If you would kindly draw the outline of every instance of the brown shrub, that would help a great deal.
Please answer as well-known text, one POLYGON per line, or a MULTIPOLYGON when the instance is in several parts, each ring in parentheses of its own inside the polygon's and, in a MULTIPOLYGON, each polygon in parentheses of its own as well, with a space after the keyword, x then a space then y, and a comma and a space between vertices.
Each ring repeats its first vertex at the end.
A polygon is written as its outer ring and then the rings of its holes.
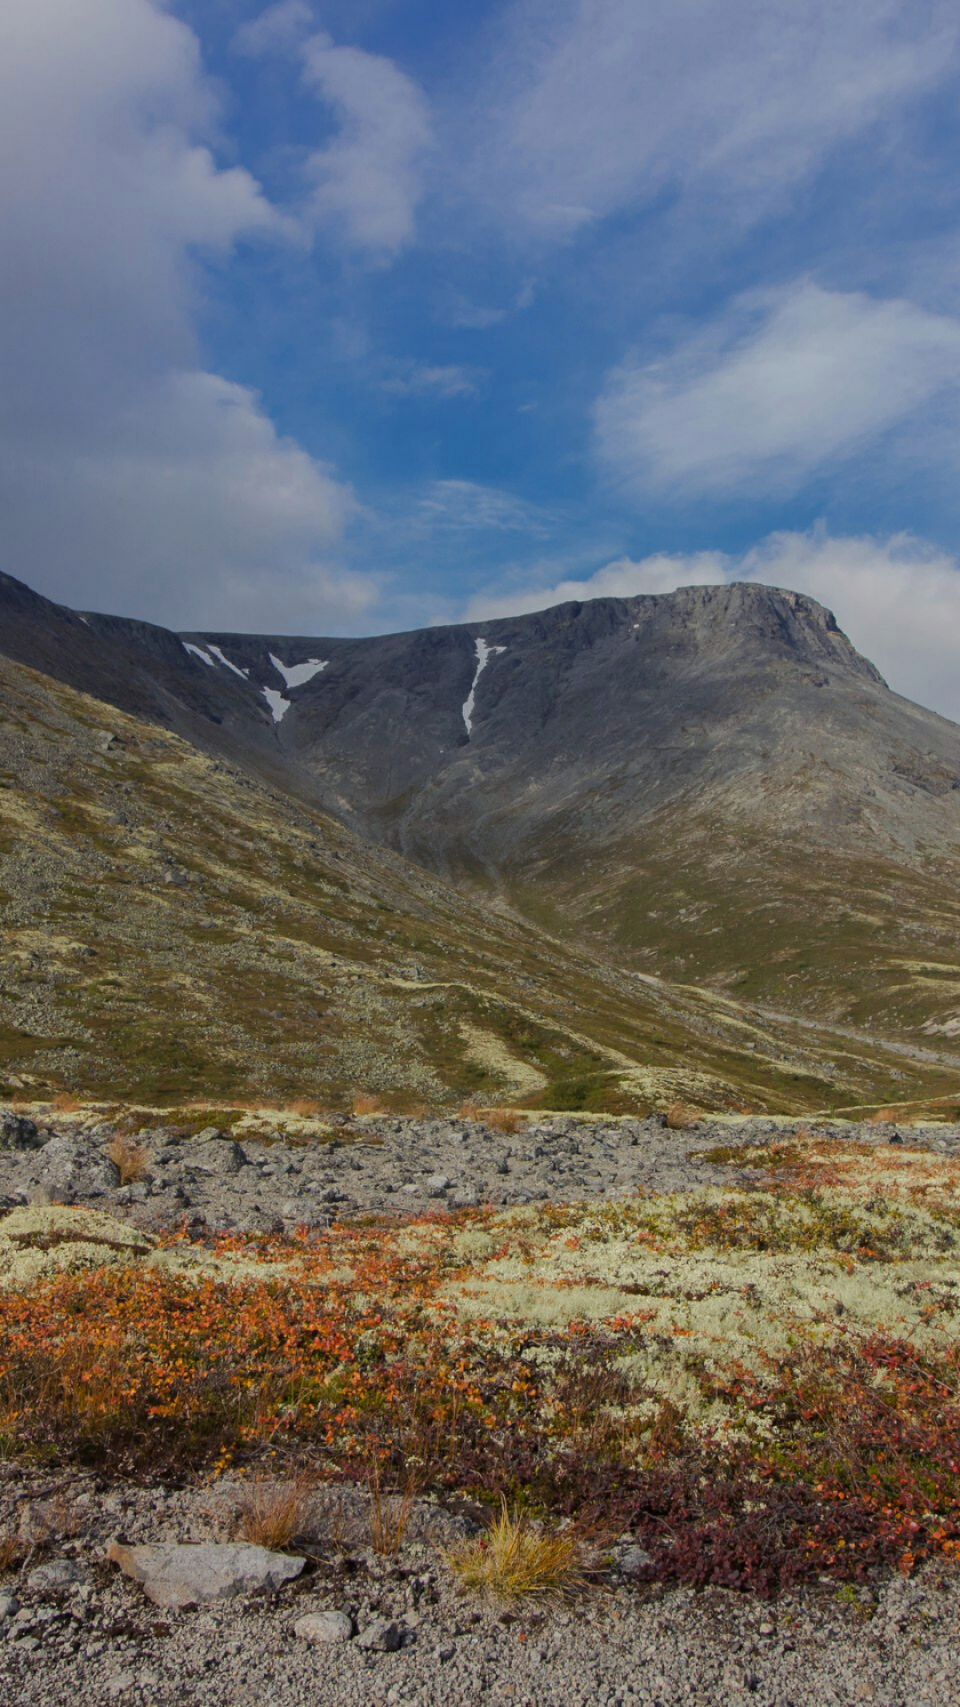
POLYGON ((149 1154, 145 1147, 133 1141, 130 1137, 118 1132, 110 1140, 105 1147, 105 1154, 119 1169, 121 1186, 136 1183, 148 1177, 150 1165, 149 1154))
POLYGON ((701 1111, 680 1099, 669 1106, 665 1113, 667 1127, 673 1130, 683 1129, 695 1123, 701 1116, 701 1111))
POLYGON ((464 1101, 458 1111, 458 1118, 484 1124, 493 1130, 508 1134, 515 1134, 520 1128, 522 1123, 520 1114, 516 1110, 508 1108, 483 1106, 471 1101, 464 1101))
POLYGON ((237 1531, 240 1539, 276 1551, 284 1551, 308 1530, 314 1491, 313 1479, 304 1474, 287 1481, 278 1481, 259 1476, 245 1489, 241 1497, 237 1531))
POLYGON ((494 1107, 486 1110, 482 1117, 488 1127, 495 1131, 508 1135, 516 1134, 520 1129, 522 1122, 519 1113, 512 1109, 494 1107))
POLYGON ((285 1111, 296 1116, 304 1118, 313 1118, 319 1116, 324 1112, 322 1104, 313 1099, 305 1098, 298 1098, 286 1104, 285 1111))
POLYGON ((893 1124, 903 1119, 902 1110, 892 1106, 887 1106, 876 1110, 866 1117, 868 1124, 893 1124))
POLYGON ((354 1098, 352 1112, 357 1117, 386 1113, 382 1100, 378 1097, 367 1094, 359 1094, 354 1098))
POLYGON ((81 1100, 71 1092, 61 1091, 54 1096, 51 1103, 52 1110, 62 1113, 70 1113, 78 1111, 82 1106, 81 1100))

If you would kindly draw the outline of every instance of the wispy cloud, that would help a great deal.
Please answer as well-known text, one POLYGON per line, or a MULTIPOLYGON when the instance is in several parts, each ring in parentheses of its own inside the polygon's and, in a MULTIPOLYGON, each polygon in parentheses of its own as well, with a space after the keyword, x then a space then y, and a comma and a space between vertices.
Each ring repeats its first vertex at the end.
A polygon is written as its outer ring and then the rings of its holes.
POLYGON ((339 130, 329 142, 309 154, 305 171, 311 184, 310 215, 319 224, 333 224, 353 246, 386 260, 414 238, 416 208, 422 196, 422 165, 432 137, 427 104, 416 83, 388 58, 336 44, 323 32, 309 38, 301 47, 305 81, 336 116, 339 130))
POLYGON ((839 7, 824 0, 728 0, 722 5, 698 0, 517 0, 500 29, 500 47, 490 70, 490 113, 476 174, 512 217, 561 238, 618 209, 693 190, 738 200, 740 219, 753 219, 823 161, 830 149, 941 80, 956 56, 960 22, 953 0, 854 0, 839 7))
POLYGON ((380 383, 382 390, 396 396, 421 396, 449 399, 476 396, 485 376, 483 369, 453 364, 431 364, 408 360, 391 364, 380 383))
POLYGON ((413 513, 414 523, 451 532, 518 532, 533 538, 544 536, 555 523, 555 518, 542 508, 499 489, 465 480, 436 480, 420 497, 413 513))
MULTIPOLYGON (((630 357, 609 375, 595 410, 597 447, 603 461, 624 483, 642 493, 748 493, 768 496, 795 492, 815 473, 870 446, 945 398, 956 399, 960 385, 960 320, 926 311, 904 300, 881 301, 862 294, 827 291, 805 280, 779 292, 753 293, 737 300, 718 320, 697 331, 657 360, 630 357)), ((957 460, 952 434, 948 454, 957 460)))

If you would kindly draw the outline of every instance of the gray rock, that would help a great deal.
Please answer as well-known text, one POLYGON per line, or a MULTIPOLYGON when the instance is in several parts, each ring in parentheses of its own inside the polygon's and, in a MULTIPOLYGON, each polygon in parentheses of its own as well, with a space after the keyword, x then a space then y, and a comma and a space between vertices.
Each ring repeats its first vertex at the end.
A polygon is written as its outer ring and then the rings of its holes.
POLYGON ((20 1609, 20 1603, 12 1593, 0 1593, 0 1622, 5 1622, 13 1618, 20 1609))
POLYGON ((186 1159, 189 1165, 208 1173, 223 1175, 237 1174, 244 1166, 249 1165, 249 1159, 242 1147, 236 1140, 226 1138, 214 1129, 210 1129, 215 1133, 215 1137, 207 1138, 201 1133, 187 1152, 186 1159))
POLYGON ((430 1197, 442 1197, 450 1187, 451 1182, 445 1174, 437 1173, 430 1175, 425 1182, 430 1197))
POLYGON ((69 1559, 55 1559, 35 1567, 27 1576, 25 1586, 31 1592, 53 1600, 68 1594, 78 1587, 91 1582, 92 1573, 89 1567, 69 1559))
POLYGON ((43 1147, 40 1170, 35 1182, 41 1190, 49 1194, 48 1200, 69 1202, 78 1198, 95 1197, 120 1186, 119 1168, 97 1148, 82 1138, 57 1134, 43 1147))
POLYGON ((395 1652, 400 1648, 402 1641, 402 1633, 396 1623, 384 1618, 376 1618, 367 1625, 358 1637, 358 1646, 370 1652, 395 1652))
POLYGON ((351 1641, 353 1634, 353 1621, 347 1613, 336 1611, 325 1611, 306 1614, 295 1623, 294 1631, 297 1636, 316 1645, 336 1645, 351 1641))
POLYGON ((18 1115, 11 1110, 1 1110, 0 1115, 0 1150, 34 1150, 42 1148, 47 1140, 39 1134, 36 1123, 24 1116, 18 1115))
POLYGON ((180 1608, 239 1595, 276 1589, 300 1574, 306 1562, 304 1557, 279 1554, 258 1546, 242 1543, 159 1544, 134 1546, 113 1542, 106 1556, 125 1573, 143 1586, 147 1598, 163 1608, 180 1608))
POLYGON ((616 1546, 613 1551, 614 1561, 618 1570, 625 1576, 633 1576, 638 1575, 652 1564, 652 1556, 643 1548, 637 1544, 629 1543, 616 1546))

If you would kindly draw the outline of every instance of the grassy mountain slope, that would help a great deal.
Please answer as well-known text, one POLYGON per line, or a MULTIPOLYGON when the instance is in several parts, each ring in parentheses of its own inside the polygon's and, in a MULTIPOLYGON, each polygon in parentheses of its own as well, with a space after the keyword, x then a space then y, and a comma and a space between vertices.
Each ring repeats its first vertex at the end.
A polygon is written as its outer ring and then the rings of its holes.
POLYGON ((956 1085, 958 1065, 937 1049, 905 1049, 768 1016, 755 1004, 643 978, 544 932, 514 914, 474 903, 388 850, 368 845, 321 813, 183 740, 8 660, 0 662, 0 1081, 171 1103, 192 1097, 306 1096, 341 1105, 359 1091, 378 1093, 398 1108, 475 1096, 539 1106, 636 1108, 687 1097, 703 1104, 801 1109, 948 1094, 956 1085))

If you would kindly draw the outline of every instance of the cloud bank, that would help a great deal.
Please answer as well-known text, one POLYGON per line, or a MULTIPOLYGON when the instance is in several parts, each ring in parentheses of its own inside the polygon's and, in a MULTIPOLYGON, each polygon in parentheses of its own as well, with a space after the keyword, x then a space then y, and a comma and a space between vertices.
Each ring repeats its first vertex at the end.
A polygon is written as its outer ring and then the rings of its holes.
POLYGON ((338 576, 331 564, 353 498, 331 471, 275 429, 254 392, 206 370, 194 335, 200 296, 199 256, 226 256, 242 241, 286 242, 292 227, 243 168, 218 166, 214 152, 218 107, 191 30, 145 0, 34 0, 6 15, 0 71, 0 214, 6 263, 0 279, 0 505, 4 514, 5 566, 55 595, 184 625, 225 620, 276 623, 278 609, 299 622, 332 620, 374 601, 372 580, 338 576))

